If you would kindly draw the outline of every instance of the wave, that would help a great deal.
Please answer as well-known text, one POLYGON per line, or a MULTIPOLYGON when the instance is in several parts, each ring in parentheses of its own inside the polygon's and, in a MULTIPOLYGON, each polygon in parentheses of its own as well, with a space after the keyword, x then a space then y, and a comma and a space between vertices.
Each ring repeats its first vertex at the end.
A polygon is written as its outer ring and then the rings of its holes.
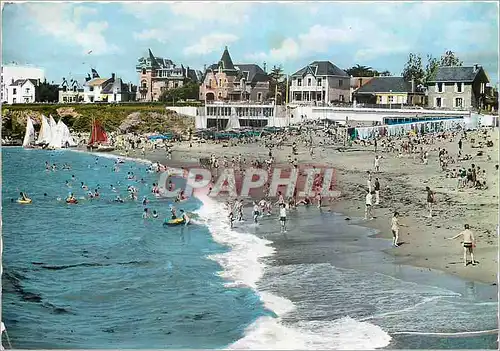
POLYGON ((276 250, 270 246, 271 241, 262 239, 250 233, 241 233, 231 230, 227 216, 227 211, 222 203, 217 202, 205 195, 195 195, 203 204, 197 213, 207 226, 216 242, 231 247, 230 251, 220 254, 209 255, 209 258, 219 263, 224 270, 218 274, 226 280, 226 287, 246 286, 252 288, 259 297, 266 308, 274 313, 277 317, 265 316, 260 317, 245 330, 245 335, 239 340, 227 347, 232 350, 251 349, 257 350, 310 349, 372 349, 381 348, 389 345, 391 339, 390 335, 376 325, 346 317, 331 321, 300 321, 291 325, 282 318, 296 309, 292 301, 265 291, 259 291, 257 284, 264 274, 266 266, 261 259, 272 256, 276 250))
POLYGON ((392 334, 409 335, 432 336, 440 337, 444 336, 449 337, 463 337, 478 336, 487 335, 498 334, 499 329, 492 329, 490 330, 475 331, 459 332, 427 332, 405 331, 395 332, 392 334))
POLYGON ((140 158, 123 156, 111 153, 107 153, 91 152, 83 150, 79 150, 69 149, 69 151, 80 153, 82 153, 92 155, 99 157, 111 159, 120 159, 126 161, 135 162, 145 164, 152 164, 155 163, 149 160, 140 158))

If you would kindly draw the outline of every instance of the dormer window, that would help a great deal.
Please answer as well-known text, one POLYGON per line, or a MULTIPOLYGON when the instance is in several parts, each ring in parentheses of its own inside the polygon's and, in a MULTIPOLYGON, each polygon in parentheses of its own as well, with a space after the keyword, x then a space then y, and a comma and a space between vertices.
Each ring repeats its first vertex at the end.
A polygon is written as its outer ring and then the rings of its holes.
POLYGON ((307 86, 311 86, 312 82, 312 79, 310 78, 308 78, 307 82, 307 86))
POLYGON ((65 86, 63 86, 63 92, 66 92, 67 91, 67 87, 65 86))
POLYGON ((73 92, 77 92, 77 88, 75 85, 73 88, 73 92))
POLYGON ((298 86, 302 86, 302 79, 300 78, 297 79, 297 84, 298 86))
POLYGON ((462 93, 463 91, 463 83, 459 82, 458 84, 457 82, 457 91, 458 93, 462 93))

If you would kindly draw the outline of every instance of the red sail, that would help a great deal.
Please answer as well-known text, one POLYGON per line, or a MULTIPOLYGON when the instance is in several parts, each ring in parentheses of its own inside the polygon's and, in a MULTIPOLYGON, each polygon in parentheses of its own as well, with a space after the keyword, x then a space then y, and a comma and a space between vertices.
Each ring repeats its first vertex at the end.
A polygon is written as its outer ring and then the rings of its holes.
POLYGON ((102 143, 107 143, 108 139, 107 135, 104 129, 101 124, 98 121, 94 121, 90 139, 88 144, 90 145, 102 143))

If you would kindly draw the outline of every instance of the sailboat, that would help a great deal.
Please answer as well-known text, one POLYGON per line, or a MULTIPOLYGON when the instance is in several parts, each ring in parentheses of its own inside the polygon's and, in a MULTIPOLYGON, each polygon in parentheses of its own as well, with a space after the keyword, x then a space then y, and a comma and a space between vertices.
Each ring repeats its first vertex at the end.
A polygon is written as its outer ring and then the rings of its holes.
POLYGON ((49 149, 59 149, 64 148, 73 147, 77 146, 67 126, 63 123, 61 118, 56 125, 51 130, 52 133, 51 140, 48 146, 49 149))
POLYGON ((93 120, 90 139, 86 148, 92 151, 108 152, 114 150, 113 146, 109 144, 107 133, 99 121, 93 120))
POLYGON ((46 116, 42 115, 42 119, 41 128, 38 135, 37 141, 36 141, 35 145, 44 146, 49 144, 50 143, 51 135, 51 127, 48 120, 46 116))
POLYGON ((33 124, 33 122, 29 116, 27 119, 27 123, 26 130, 22 146, 25 148, 32 148, 35 141, 35 130, 33 124))

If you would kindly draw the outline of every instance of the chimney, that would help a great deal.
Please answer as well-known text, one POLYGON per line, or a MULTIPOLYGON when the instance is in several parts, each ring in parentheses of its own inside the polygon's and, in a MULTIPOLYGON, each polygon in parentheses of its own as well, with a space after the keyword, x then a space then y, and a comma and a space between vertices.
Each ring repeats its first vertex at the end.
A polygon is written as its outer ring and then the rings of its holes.
POLYGON ((112 77, 111 77, 114 82, 115 79, 115 73, 112 73, 112 77))
POLYGON ((267 73, 266 66, 266 62, 263 62, 263 69, 265 73, 267 73))
POLYGON ((415 80, 413 79, 411 79, 411 92, 414 93, 415 93, 415 80))
POLYGON ((478 70, 480 66, 481 65, 475 64, 474 67, 474 72, 475 74, 478 70))

